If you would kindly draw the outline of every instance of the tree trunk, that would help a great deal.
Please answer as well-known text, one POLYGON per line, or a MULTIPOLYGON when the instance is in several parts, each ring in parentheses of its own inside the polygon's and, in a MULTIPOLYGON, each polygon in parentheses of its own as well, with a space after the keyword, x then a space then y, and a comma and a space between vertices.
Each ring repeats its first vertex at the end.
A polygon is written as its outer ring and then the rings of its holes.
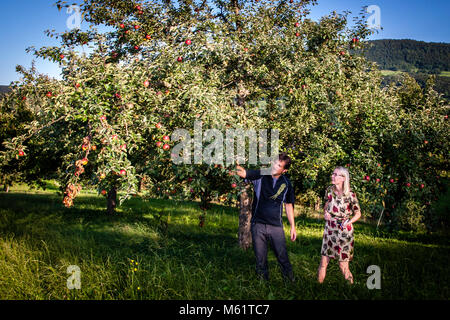
POLYGON ((247 250, 252 244, 252 239, 250 227, 251 227, 252 206, 252 202, 249 196, 250 184, 249 184, 244 187, 244 191, 242 193, 240 197, 240 207, 239 224, 238 235, 239 241, 239 245, 242 249, 247 250))
POLYGON ((205 211, 211 208, 211 194, 208 192, 210 191, 206 191, 201 193, 200 198, 201 202, 200 203, 200 208, 205 211))
POLYGON ((317 196, 314 209, 316 212, 320 212, 321 206, 321 199, 322 198, 318 197, 317 196))
POLYGON ((115 210, 117 202, 117 191, 115 187, 111 187, 113 188, 108 192, 107 199, 107 213, 112 215, 113 214, 115 213, 115 210))
POLYGON ((5 184, 4 186, 4 190, 7 194, 9 192, 10 186, 7 184, 5 184))
POLYGON ((321 208, 322 202, 321 204, 321 199, 320 197, 316 197, 316 200, 314 206, 315 214, 317 214, 317 220, 320 221, 322 220, 321 212, 321 208))

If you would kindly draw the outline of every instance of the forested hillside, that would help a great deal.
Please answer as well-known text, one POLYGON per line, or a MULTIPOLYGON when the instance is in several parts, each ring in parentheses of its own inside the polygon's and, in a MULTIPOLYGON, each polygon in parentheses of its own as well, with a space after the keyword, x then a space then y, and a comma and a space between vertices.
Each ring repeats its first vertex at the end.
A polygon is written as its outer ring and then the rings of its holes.
POLYGON ((366 54, 367 58, 378 63, 381 69, 386 70, 414 72, 427 72, 439 74, 443 71, 450 71, 450 44, 446 43, 430 43, 412 40, 402 40, 386 39, 384 40, 378 40, 370 41, 371 45, 366 54))
POLYGON ((450 44, 446 43, 433 43, 411 40, 404 40, 387 39, 383 40, 378 40, 370 41, 370 45, 365 54, 368 59, 375 62, 379 65, 380 69, 385 70, 383 84, 399 81, 402 72, 407 72, 416 79, 421 86, 425 85, 426 81, 430 74, 436 75, 435 84, 435 90, 443 94, 445 98, 450 99, 450 44))

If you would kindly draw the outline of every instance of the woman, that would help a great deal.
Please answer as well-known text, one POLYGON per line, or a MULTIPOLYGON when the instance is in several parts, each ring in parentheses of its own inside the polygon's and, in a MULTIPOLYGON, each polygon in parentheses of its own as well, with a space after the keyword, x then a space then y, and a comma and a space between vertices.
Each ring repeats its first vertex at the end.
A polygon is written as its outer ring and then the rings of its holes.
POLYGON ((325 280, 327 266, 331 258, 339 260, 339 266, 346 280, 353 284, 353 277, 349 269, 349 262, 353 257, 354 246, 353 225, 361 216, 359 204, 356 195, 350 188, 350 178, 348 170, 343 167, 337 167, 333 172, 331 176, 331 181, 332 185, 326 189, 324 210, 325 226, 321 251, 321 260, 318 271, 318 282, 321 283, 325 280))

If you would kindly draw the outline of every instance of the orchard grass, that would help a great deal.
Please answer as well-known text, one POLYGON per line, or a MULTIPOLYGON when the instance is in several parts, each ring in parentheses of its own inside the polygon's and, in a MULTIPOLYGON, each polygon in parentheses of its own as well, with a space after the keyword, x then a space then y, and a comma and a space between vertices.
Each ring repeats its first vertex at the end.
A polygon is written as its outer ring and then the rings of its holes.
MULTIPOLYGON (((447 238, 412 234, 396 237, 377 232, 371 223, 359 222, 355 224, 355 256, 350 265, 355 281, 353 287, 345 282, 336 261, 331 261, 324 284, 316 283, 316 274, 319 261, 324 221, 303 215, 296 218, 298 238, 296 242, 287 241, 289 255, 297 281, 292 284, 283 281, 273 252, 269 251, 270 281, 266 283, 256 277, 253 249, 243 251, 237 245, 238 209, 216 204, 207 212, 204 228, 199 227, 199 217, 202 213, 196 202, 155 199, 145 201, 138 197, 127 200, 114 216, 108 216, 105 209, 106 199, 92 191, 84 191, 75 201, 75 207, 68 209, 61 204, 62 197, 51 187, 45 191, 31 191, 22 186, 12 188, 9 193, 0 192, 0 299, 246 299, 449 299, 449 244, 447 238), (366 283, 369 276, 366 272, 369 265, 378 265, 381 270, 381 290, 368 290, 366 283), (67 267, 76 264, 81 270, 81 289, 68 289, 66 284, 69 277, 67 267)), ((289 229, 285 218, 285 230, 287 238, 289 229)))

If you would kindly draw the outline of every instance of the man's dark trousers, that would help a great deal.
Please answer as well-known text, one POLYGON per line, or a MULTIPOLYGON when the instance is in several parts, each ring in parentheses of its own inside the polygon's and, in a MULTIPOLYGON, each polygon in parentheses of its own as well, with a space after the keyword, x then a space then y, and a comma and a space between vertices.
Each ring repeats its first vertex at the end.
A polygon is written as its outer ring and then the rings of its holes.
POLYGON ((266 280, 269 280, 269 274, 267 260, 268 244, 270 244, 280 265, 283 277, 292 280, 293 276, 292 266, 289 260, 286 247, 286 241, 284 231, 282 226, 277 226, 266 224, 253 222, 251 225, 252 241, 256 259, 256 272, 266 280))

